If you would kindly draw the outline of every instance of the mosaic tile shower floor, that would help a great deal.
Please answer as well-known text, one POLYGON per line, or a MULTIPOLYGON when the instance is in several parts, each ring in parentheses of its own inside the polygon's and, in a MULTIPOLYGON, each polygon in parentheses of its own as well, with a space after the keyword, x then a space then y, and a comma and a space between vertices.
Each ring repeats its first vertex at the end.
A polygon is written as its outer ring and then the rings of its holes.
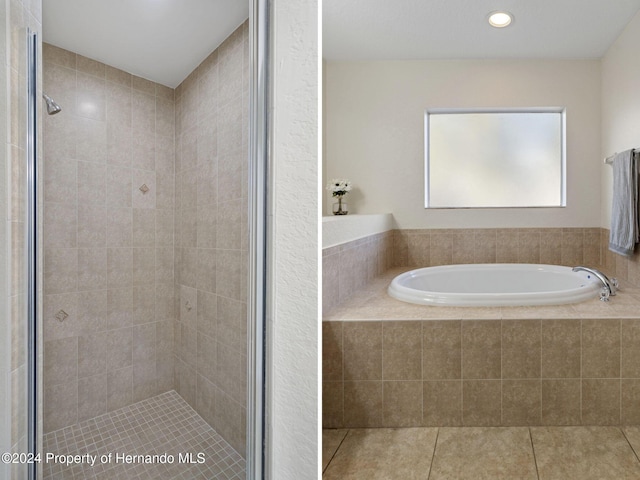
POLYGON ((245 460, 194 411, 174 390, 66 428, 45 434, 43 444, 44 453, 61 455, 81 455, 81 462, 68 465, 59 460, 42 461, 44 480, 155 479, 213 479, 240 480, 245 478, 245 460), (166 454, 173 455, 173 461, 158 456, 155 463, 143 463, 143 457, 136 457, 134 463, 126 464, 123 457, 116 463, 116 454, 141 456, 166 454), (101 456, 112 454, 111 460, 101 463, 101 456), (94 466, 90 466, 91 456, 96 458, 94 466), (192 453, 191 459, 179 455, 192 453))

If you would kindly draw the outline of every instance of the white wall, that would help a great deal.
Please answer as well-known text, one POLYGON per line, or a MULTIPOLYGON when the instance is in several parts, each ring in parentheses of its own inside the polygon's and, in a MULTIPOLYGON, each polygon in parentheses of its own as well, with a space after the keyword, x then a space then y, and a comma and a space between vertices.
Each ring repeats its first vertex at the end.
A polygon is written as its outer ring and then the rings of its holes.
MULTIPOLYGON (((602 158, 632 148, 640 148, 640 13, 638 13, 627 26, 620 36, 609 49, 602 61, 602 158)), ((610 228, 612 189, 612 169, 610 165, 601 164, 602 180, 601 228, 610 228)))
POLYGON ((272 100, 274 107, 271 117, 272 172, 271 179, 272 230, 269 237, 272 246, 271 269, 269 281, 268 355, 269 359, 267 414, 269 445, 268 458, 269 478, 275 480, 309 480, 318 478, 318 344, 319 340, 318 287, 319 250, 318 231, 318 176, 319 172, 318 141, 318 8, 316 0, 277 0, 272 3, 273 46, 271 62, 273 87, 272 100))
POLYGON ((357 187, 347 198, 351 211, 362 214, 392 212, 399 228, 560 227, 594 227, 600 225, 600 170, 601 165, 600 118, 601 73, 599 60, 454 60, 448 61, 406 61, 326 62, 325 110, 326 118, 326 177, 346 177, 357 187), (424 113, 426 108, 445 107, 528 107, 533 106, 564 106, 567 110, 567 208, 424 210, 424 113))

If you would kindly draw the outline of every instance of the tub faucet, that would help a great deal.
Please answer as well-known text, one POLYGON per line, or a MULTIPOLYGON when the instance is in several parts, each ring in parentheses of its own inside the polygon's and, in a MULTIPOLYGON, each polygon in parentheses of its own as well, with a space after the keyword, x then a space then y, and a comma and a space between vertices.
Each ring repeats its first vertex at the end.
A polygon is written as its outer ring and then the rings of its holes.
POLYGON ((580 271, 584 271, 592 274, 602 282, 603 286, 600 297, 600 300, 605 301, 609 301, 609 296, 615 296, 618 288, 618 282, 616 278, 609 279, 605 274, 596 269, 591 268, 583 266, 576 266, 571 270, 575 272, 580 271))

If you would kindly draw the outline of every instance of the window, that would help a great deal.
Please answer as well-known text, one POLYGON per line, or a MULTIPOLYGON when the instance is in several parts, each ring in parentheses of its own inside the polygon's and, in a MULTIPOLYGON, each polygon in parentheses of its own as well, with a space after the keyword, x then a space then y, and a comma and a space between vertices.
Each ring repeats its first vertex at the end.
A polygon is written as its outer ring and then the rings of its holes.
POLYGON ((566 207, 565 184, 565 111, 561 108, 531 108, 527 109, 477 109, 473 110, 439 109, 427 110, 425 116, 425 186, 425 208, 566 207))

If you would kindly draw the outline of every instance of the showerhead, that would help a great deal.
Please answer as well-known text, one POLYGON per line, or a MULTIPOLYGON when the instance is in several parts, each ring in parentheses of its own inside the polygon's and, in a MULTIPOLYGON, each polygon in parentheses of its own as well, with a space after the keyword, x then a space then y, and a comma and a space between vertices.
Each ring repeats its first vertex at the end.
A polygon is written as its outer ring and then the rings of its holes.
POLYGON ((43 94, 43 98, 45 99, 47 107, 47 112, 49 115, 53 115, 59 113, 62 109, 52 98, 45 94, 43 94))

